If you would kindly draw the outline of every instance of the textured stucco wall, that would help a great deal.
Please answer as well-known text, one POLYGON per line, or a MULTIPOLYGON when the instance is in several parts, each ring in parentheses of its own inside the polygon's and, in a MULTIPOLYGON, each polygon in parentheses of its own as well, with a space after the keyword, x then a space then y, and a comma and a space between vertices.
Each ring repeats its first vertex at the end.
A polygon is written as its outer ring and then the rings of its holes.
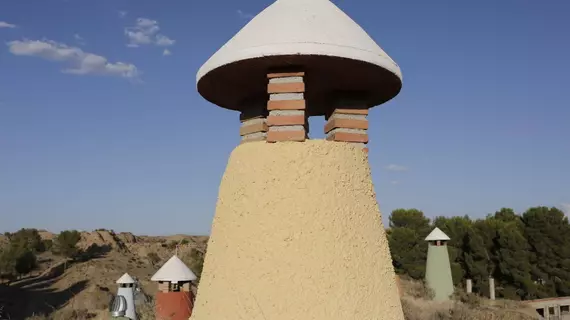
POLYGON ((251 320, 310 319, 336 320, 363 319, 404 320, 387 242, 374 192, 366 153, 360 148, 344 143, 309 140, 302 143, 288 142, 272 144, 257 142, 242 144, 233 151, 219 189, 219 197, 206 259, 192 320, 247 319, 251 320))
POLYGON ((426 285, 433 290, 434 296, 434 300, 441 301, 449 300, 454 291, 452 276, 447 246, 439 246, 429 245, 426 266, 426 285))

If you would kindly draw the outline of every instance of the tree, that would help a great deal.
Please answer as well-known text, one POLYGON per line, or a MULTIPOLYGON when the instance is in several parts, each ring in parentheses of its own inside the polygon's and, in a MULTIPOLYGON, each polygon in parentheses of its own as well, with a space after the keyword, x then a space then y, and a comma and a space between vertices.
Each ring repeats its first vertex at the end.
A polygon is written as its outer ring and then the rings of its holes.
POLYGON ((74 230, 68 230, 60 232, 56 239, 56 244, 54 247, 54 253, 73 259, 80 253, 79 249, 77 247, 78 242, 81 240, 81 235, 78 231, 74 230))
POLYGON ((427 234, 431 231, 430 220, 423 215, 425 214, 421 211, 416 209, 397 209, 393 210, 389 218, 389 225, 391 229, 395 228, 399 228, 403 227, 411 229, 421 234, 425 233, 427 237, 427 234))
POLYGON ((430 220, 424 216, 422 211, 415 209, 395 209, 391 214, 389 218, 390 222, 390 228, 387 233, 391 253, 394 267, 397 273, 406 274, 415 279, 422 279, 425 274, 425 263, 427 255, 427 244, 424 240, 431 230, 430 220))
POLYGON ((37 267, 37 260, 36 255, 31 251, 27 250, 18 255, 16 259, 14 267, 15 271, 20 275, 28 274, 29 273, 37 267))
POLYGON ((394 211, 390 217, 390 228, 386 231, 396 272, 418 279, 423 277, 427 247, 423 240, 429 231, 436 225, 452 239, 448 243, 448 248, 453 278, 456 285, 463 283, 465 278, 473 279, 473 291, 488 295, 488 276, 495 277, 497 296, 510 299, 531 299, 570 295, 570 221, 560 209, 545 207, 534 207, 519 215, 511 208, 502 208, 484 219, 472 220, 468 217, 436 217, 432 225, 422 212, 416 209, 399 209, 394 211))
POLYGON ((503 222, 493 239, 494 246, 493 248, 495 259, 497 266, 494 276, 502 290, 498 292, 500 297, 515 300, 536 298, 536 286, 532 280, 530 273, 531 269, 529 253, 529 245, 516 224, 511 222, 503 222))
POLYGON ((13 250, 7 245, 3 246, 0 250, 0 276, 1 276, 3 280, 5 276, 9 276, 13 274, 15 271, 15 259, 13 250))
POLYGON ((463 266, 466 277, 473 280, 473 290, 484 294, 489 292, 488 291, 489 265, 491 261, 490 257, 485 247, 485 243, 474 227, 470 225, 462 239, 461 249, 463 253, 463 266))
POLYGON ((517 215, 513 209, 509 208, 501 208, 500 210, 494 213, 493 218, 506 223, 520 221, 520 216, 517 215))
POLYGON ((37 229, 27 229, 23 228, 18 231, 9 235, 10 243, 11 246, 23 251, 42 252, 42 239, 37 229))
POLYGON ((402 274, 406 274, 414 279, 422 279, 425 275, 425 263, 427 256, 426 243, 417 234, 413 229, 402 227, 390 229, 389 232, 388 239, 394 267, 397 273, 402 274))
POLYGON ((568 219, 562 211, 556 208, 540 207, 535 207, 527 210, 522 216, 522 220, 524 224, 524 234, 531 248, 530 257, 530 262, 532 266, 531 273, 533 280, 540 284, 537 291, 537 296, 540 298, 554 296, 565 296, 570 295, 570 225, 568 219))

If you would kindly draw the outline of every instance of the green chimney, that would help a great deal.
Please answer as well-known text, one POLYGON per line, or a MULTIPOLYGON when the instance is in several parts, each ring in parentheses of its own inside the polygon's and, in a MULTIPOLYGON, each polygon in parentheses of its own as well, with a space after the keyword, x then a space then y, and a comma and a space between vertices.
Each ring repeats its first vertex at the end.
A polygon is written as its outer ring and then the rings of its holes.
POLYGON ((447 243, 450 239, 445 233, 438 228, 436 228, 426 237, 425 241, 428 241, 428 251, 426 267, 426 284, 434 292, 434 300, 439 301, 449 300, 454 290, 451 270, 448 251, 447 247, 447 243))

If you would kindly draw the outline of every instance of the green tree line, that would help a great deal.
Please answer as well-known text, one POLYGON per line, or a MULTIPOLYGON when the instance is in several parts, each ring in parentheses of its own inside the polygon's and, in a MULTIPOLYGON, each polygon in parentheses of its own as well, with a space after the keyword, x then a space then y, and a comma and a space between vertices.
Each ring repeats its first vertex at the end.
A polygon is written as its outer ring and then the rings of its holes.
POLYGON ((7 279, 13 279, 30 273, 38 267, 38 262, 37 255, 44 252, 50 251, 54 254, 68 258, 75 258, 82 252, 77 248, 77 244, 81 238, 80 233, 74 230, 69 230, 61 232, 54 240, 43 240, 40 235, 37 229, 21 229, 15 233, 6 232, 4 235, 9 241, 0 247, 0 280, 7 279))
POLYGON ((489 278, 494 277, 496 286, 496 296, 500 298, 524 300, 562 296, 570 296, 570 227, 569 220, 562 211, 554 207, 533 207, 519 215, 512 209, 504 208, 482 219, 472 219, 466 216, 426 218, 422 211, 415 209, 397 209, 391 213, 387 233, 394 266, 397 273, 419 280, 424 278, 427 253, 427 243, 423 239, 437 226, 451 238, 448 244, 453 280, 456 286, 462 287, 467 279, 472 279, 474 292, 485 296, 489 295, 489 278))

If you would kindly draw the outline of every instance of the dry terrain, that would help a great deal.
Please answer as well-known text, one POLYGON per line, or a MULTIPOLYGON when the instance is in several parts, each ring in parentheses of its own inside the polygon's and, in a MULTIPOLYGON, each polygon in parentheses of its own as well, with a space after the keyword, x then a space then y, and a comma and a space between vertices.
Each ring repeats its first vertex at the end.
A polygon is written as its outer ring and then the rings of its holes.
MULTIPOLYGON (((108 319, 107 309, 111 298, 117 289, 115 282, 125 272, 138 279, 145 295, 149 298, 149 308, 157 286, 149 280, 159 266, 175 253, 175 245, 179 245, 178 254, 184 261, 188 261, 190 250, 194 248, 204 252, 208 237, 179 235, 164 237, 136 236, 130 233, 116 233, 106 230, 98 230, 91 232, 82 232, 82 238, 78 246, 83 249, 95 251, 94 257, 86 261, 72 262, 46 252, 37 257, 41 267, 29 275, 10 283, 0 284, 0 302, 10 313, 12 319, 27 319, 25 318, 62 320, 81 319, 108 319)), ((51 239, 55 235, 46 231, 40 231, 41 236, 45 239, 51 239)), ((0 243, 6 240, 0 235, 0 243)))
MULTIPOLYGON (((99 230, 91 232, 83 232, 79 247, 86 250, 98 250, 92 259, 80 262, 69 262, 48 252, 39 256, 40 268, 32 274, 8 284, 0 284, 0 304, 10 311, 11 319, 44 320, 59 320, 108 319, 108 304, 116 289, 115 282, 125 271, 139 280, 147 302, 140 305, 137 310, 141 315, 139 320, 154 320, 152 308, 152 298, 156 291, 156 285, 149 280, 152 275, 175 251, 175 244, 179 245, 178 254, 185 262, 190 260, 189 253, 193 248, 205 252, 208 237, 180 235, 162 237, 136 236, 130 233, 116 233, 106 230, 99 230)), ((526 307, 523 303, 503 300, 491 301, 472 295, 458 295, 455 300, 443 303, 437 303, 429 300, 429 293, 420 282, 401 279, 403 297, 401 298, 406 320, 526 320, 536 319, 534 311, 526 307)), ((51 239, 55 235, 43 230, 40 235, 45 239, 51 239)), ((6 241, 1 235, 0 242, 6 241)))

